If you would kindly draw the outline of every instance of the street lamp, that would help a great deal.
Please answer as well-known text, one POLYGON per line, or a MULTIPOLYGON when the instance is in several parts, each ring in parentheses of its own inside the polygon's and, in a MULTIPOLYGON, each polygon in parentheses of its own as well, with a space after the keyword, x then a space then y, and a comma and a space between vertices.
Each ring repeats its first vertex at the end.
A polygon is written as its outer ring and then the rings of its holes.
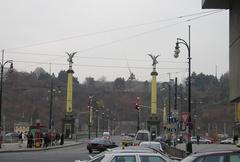
MULTIPOLYGON (((12 60, 8 60, 4 62, 4 50, 2 50, 2 61, 0 63, 1 68, 1 72, 0 87, 0 139, 2 134, 1 132, 2 128, 2 101, 3 85, 3 73, 4 67, 8 62, 10 65, 10 70, 14 69, 13 68, 13 62, 12 60)), ((1 147, 1 140, 0 142, 0 149, 1 147)))
POLYGON ((189 113, 188 121, 188 125, 187 123, 188 129, 188 141, 186 146, 186 150, 189 154, 192 153, 192 149, 191 136, 192 123, 191 122, 191 63, 190 46, 190 25, 188 26, 189 28, 189 41, 188 43, 184 40, 180 38, 177 38, 177 40, 174 52, 174 57, 177 58, 178 58, 180 51, 179 43, 180 44, 182 44, 186 46, 188 51, 188 60, 189 68, 188 66, 189 71, 188 84, 188 115, 189 113))
POLYGON ((49 127, 50 131, 52 129, 54 125, 53 114, 53 104, 54 94, 56 93, 60 94, 62 92, 58 89, 56 89, 52 86, 54 86, 53 83, 54 85, 53 80, 53 73, 51 76, 51 81, 50 90, 47 92, 50 93, 50 103, 49 118, 49 127))

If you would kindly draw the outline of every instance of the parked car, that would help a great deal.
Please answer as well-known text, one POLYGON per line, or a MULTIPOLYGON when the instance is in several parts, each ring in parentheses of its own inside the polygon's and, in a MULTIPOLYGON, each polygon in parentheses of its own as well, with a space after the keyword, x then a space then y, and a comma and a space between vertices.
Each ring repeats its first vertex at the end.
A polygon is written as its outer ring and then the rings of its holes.
POLYGON ((139 130, 136 135, 134 139, 133 144, 134 146, 138 146, 141 142, 146 141, 151 141, 151 136, 149 131, 147 130, 139 130))
POLYGON ((233 143, 233 138, 228 138, 219 142, 221 143, 219 144, 233 144, 234 142, 233 143))
POLYGON ((155 138, 157 139, 154 139, 154 141, 159 142, 166 142, 167 138, 167 137, 163 135, 164 136, 159 136, 155 138))
POLYGON ((143 141, 145 142, 141 142, 139 146, 141 147, 145 147, 155 149, 155 150, 163 152, 163 150, 160 142, 148 141, 143 141))
POLYGON ((211 152, 199 153, 195 153, 188 156, 180 162, 240 162, 240 151, 238 150, 229 150, 227 151, 217 151, 211 152))
POLYGON ((134 138, 136 135, 136 133, 130 133, 127 135, 134 138))
POLYGON ((117 145, 109 139, 101 138, 96 138, 92 140, 88 143, 87 148, 90 154, 91 153, 94 151, 98 151, 101 152, 107 150, 107 148, 112 148, 117 147, 117 145))
POLYGON ((10 143, 18 142, 19 138, 18 137, 18 133, 14 132, 10 132, 10 133, 5 134, 4 140, 6 140, 3 142, 10 143))
POLYGON ((128 153, 124 152, 118 153, 110 152, 106 152, 106 153, 96 156, 89 160, 81 161, 79 162, 173 162, 173 160, 172 160, 166 156, 162 155, 163 154, 150 153, 138 152, 140 153, 133 152, 135 153, 128 153))
POLYGON ((213 141, 209 139, 200 137, 200 143, 205 144, 209 144, 213 143, 213 141))
POLYGON ((192 136, 191 139, 191 143, 196 144, 197 142, 197 137, 196 136, 192 136))
MULTIPOLYGON (((199 142, 201 144, 209 144, 214 143, 210 140, 202 137, 200 137, 199 142)), ((191 142, 194 144, 197 144, 197 137, 196 136, 192 136, 191 138, 191 142)))

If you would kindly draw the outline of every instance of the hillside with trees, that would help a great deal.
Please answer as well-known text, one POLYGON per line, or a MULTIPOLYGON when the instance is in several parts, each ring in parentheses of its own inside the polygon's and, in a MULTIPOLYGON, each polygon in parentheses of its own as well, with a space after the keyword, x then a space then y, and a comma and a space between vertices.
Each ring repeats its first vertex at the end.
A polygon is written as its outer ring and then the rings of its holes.
MULTIPOLYGON (((5 127, 6 131, 13 131, 14 123, 22 121, 33 123, 38 119, 42 120, 43 125, 48 126, 50 101, 50 93, 51 79, 53 79, 53 112, 54 128, 61 130, 61 122, 65 114, 67 76, 66 71, 60 71, 57 75, 48 73, 41 68, 36 68, 32 73, 14 71, 6 74, 4 78, 2 115, 4 116, 5 127)), ((143 123, 148 120, 150 109, 149 109, 151 98, 151 83, 148 81, 130 81, 120 77, 117 78, 113 81, 106 81, 105 76, 98 80, 91 77, 85 78, 84 83, 80 84, 74 76, 73 83, 73 113, 79 121, 79 131, 86 129, 88 121, 88 106, 89 96, 93 96, 93 100, 92 104, 94 112, 94 120, 97 116, 100 120, 100 126, 103 130, 106 125, 107 119, 112 121, 111 127, 117 127, 121 121, 137 121, 137 112, 135 108, 136 97, 140 97, 140 104, 145 106, 141 111, 141 122, 143 123)), ((234 118, 234 105, 230 104, 228 99, 229 93, 228 87, 229 81, 229 73, 223 75, 218 79, 212 75, 198 74, 192 73, 192 113, 196 127, 194 128, 197 133, 203 134, 207 132, 212 134, 225 132, 231 134, 230 130, 233 126, 234 118)), ((158 83, 157 89, 158 93, 158 113, 162 121, 162 111, 164 103, 168 108, 168 82, 158 83)), ((187 87, 186 82, 178 85, 177 99, 177 108, 179 112, 187 111, 187 87)), ((171 107, 174 108, 174 85, 171 84, 171 107)), ((97 124, 94 123, 93 127, 97 124)))

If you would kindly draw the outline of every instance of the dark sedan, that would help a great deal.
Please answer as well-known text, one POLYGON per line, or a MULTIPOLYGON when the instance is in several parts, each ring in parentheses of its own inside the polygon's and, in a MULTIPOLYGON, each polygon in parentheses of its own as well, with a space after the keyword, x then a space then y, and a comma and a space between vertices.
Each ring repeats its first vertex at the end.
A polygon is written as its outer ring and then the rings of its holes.
POLYGON ((98 151, 100 152, 104 151, 109 148, 113 148, 118 147, 115 143, 116 142, 112 142, 111 140, 103 138, 96 138, 94 139, 88 143, 87 148, 90 154, 91 153, 94 151, 98 151))

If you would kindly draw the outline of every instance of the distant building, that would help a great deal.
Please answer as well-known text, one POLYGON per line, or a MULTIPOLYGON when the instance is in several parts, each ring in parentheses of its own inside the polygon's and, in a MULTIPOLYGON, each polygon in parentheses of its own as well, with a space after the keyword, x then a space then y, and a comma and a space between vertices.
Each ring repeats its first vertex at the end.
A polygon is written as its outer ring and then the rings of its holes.
POLYGON ((30 130, 29 129, 30 124, 26 122, 18 122, 20 123, 15 123, 14 126, 14 132, 21 132, 26 133, 30 130))

